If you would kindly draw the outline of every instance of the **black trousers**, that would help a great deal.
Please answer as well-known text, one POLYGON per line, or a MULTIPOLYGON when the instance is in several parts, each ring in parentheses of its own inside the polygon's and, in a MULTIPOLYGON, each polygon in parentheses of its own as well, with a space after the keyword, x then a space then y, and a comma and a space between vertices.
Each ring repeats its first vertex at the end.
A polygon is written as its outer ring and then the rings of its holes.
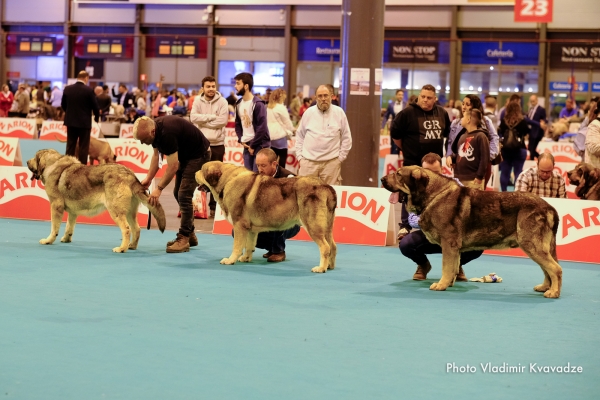
MULTIPOLYGON (((442 249, 439 245, 430 243, 423 232, 419 230, 410 233, 401 240, 399 244, 399 248, 403 255, 414 261, 417 265, 424 266, 428 261, 426 254, 442 254, 442 249)), ((479 258, 482 254, 484 250, 475 250, 473 251, 463 252, 460 256, 460 266, 464 265, 475 259, 479 258)))
POLYGON ((174 190, 174 196, 179 205, 181 216, 179 233, 184 236, 188 237, 195 231, 193 205, 192 200, 194 191, 198 185, 195 179, 196 172, 201 169, 204 164, 210 160, 210 151, 208 151, 203 158, 194 159, 181 163, 175 176, 176 178, 174 190))
POLYGON ((262 232, 258 234, 257 239, 256 247, 264 249, 275 254, 281 253, 285 251, 285 240, 292 238, 297 235, 300 230, 300 225, 296 225, 288 230, 282 231, 276 231, 262 232))
MULTIPOLYGON (((210 161, 221 161, 221 163, 224 159, 225 150, 225 146, 224 145, 220 145, 218 146, 210 146, 211 152, 211 156, 210 161)), ((211 210, 215 210, 216 208, 216 202, 211 193, 209 204, 209 209, 211 210)))
POLYGON ((89 145, 90 141, 91 128, 79 128, 71 127, 67 126, 67 132, 66 155, 76 156, 76 150, 78 142, 79 144, 79 149, 77 159, 85 166, 88 162, 89 145))

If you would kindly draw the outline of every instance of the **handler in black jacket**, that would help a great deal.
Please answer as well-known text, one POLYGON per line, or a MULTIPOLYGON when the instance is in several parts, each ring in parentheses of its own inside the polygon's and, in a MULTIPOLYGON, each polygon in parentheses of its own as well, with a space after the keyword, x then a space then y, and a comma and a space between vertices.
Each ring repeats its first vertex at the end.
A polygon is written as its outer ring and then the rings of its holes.
POLYGON ((78 158, 84 166, 87 164, 92 123, 92 112, 97 123, 99 120, 99 107, 93 89, 88 86, 89 76, 87 72, 81 71, 77 76, 77 83, 65 87, 61 103, 61 107, 65 112, 65 116, 64 123, 67 128, 67 134, 66 155, 75 156, 77 143, 79 140, 79 149, 78 158))

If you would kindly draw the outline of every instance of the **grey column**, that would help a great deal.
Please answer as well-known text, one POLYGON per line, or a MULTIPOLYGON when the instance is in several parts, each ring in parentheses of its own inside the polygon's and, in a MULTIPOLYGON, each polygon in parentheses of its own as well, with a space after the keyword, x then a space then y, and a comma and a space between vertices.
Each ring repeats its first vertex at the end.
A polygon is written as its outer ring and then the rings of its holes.
POLYGON ((344 185, 377 187, 379 170, 379 141, 381 121, 381 95, 374 95, 375 68, 382 68, 384 36, 384 22, 385 0, 342 0, 341 64, 343 69, 341 104, 347 115, 352 135, 353 143, 347 159, 342 165, 342 176, 344 185), (368 95, 350 95, 351 73, 351 68, 370 68, 370 82, 368 95))
POLYGON ((141 82, 140 79, 142 61, 141 46, 141 30, 140 28, 142 16, 142 9, 143 5, 136 5, 136 10, 134 30, 133 53, 133 72, 134 74, 133 81, 139 89, 143 89, 146 82, 141 82))
POLYGON ((461 70, 460 65, 461 61, 459 55, 463 53, 460 50, 460 44, 458 40, 457 28, 458 22, 458 6, 452 6, 451 28, 450 37, 451 40, 450 45, 450 56, 449 60, 450 64, 449 66, 450 72, 450 91, 448 99, 458 100, 460 97, 460 76, 461 70))
MULTIPOLYGON (((214 31, 215 33, 214 25, 215 27, 216 6, 213 6, 213 12, 208 14, 207 27, 207 57, 206 61, 207 65, 206 70, 206 76, 215 76, 214 69, 215 71, 215 38, 214 31)), ((201 81, 202 77, 199 79, 201 83, 201 81)))
POLYGON ((290 5, 286 5, 284 10, 285 14, 284 42, 285 49, 284 52, 284 58, 285 62, 284 75, 283 80, 284 88, 288 94, 286 103, 288 104, 292 93, 296 90, 294 89, 293 91, 290 85, 291 67, 293 63, 292 60, 292 50, 291 23, 291 18, 292 8, 290 5))
POLYGON ((63 47, 64 51, 63 74, 63 83, 67 84, 66 83, 69 77, 72 76, 72 70, 73 66, 72 57, 71 53, 70 46, 72 40, 70 35, 71 19, 71 14, 72 0, 64 0, 66 3, 65 12, 64 27, 63 31, 64 35, 63 47))
POLYGON ((546 107, 548 110, 548 97, 549 91, 547 79, 547 71, 548 67, 547 56, 547 47, 548 45, 546 41, 547 37, 547 24, 545 23, 540 24, 539 37, 539 48, 538 71, 538 96, 542 97, 546 99, 546 107))

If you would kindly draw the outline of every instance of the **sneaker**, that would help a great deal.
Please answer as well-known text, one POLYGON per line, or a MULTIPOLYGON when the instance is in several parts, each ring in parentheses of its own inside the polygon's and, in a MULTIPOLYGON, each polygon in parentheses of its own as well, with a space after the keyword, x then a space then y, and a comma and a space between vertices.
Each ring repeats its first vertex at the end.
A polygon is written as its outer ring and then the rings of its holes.
POLYGON ((269 258, 272 254, 273 256, 273 253, 269 251, 270 252, 268 252, 262 255, 264 256, 261 257, 265 258, 269 258))
POLYGON ((281 262, 285 260, 286 256, 285 251, 277 254, 271 254, 267 259, 268 262, 281 262))
POLYGON ((421 281, 426 279, 428 272, 430 272, 431 268, 432 268, 430 263, 428 261, 427 264, 423 266, 418 265, 416 272, 414 274, 412 279, 415 280, 421 281))
POLYGON ((465 274, 462 266, 460 266, 459 271, 456 277, 456 281, 467 282, 468 280, 468 279, 465 274))
POLYGON ((189 238, 182 235, 182 234, 178 233, 175 242, 171 245, 166 248, 166 252, 169 253, 176 253, 189 252, 190 247, 189 238))
MULTIPOLYGON (((189 245, 190 247, 194 247, 198 245, 198 240, 196 235, 193 231, 189 237, 189 245)), ((176 238, 177 239, 172 240, 167 243, 167 247, 172 246, 177 240, 178 235, 176 238)))
POLYGON ((402 238, 403 238, 410 233, 410 232, 411 231, 404 227, 403 227, 399 229, 397 236, 398 241, 402 240, 402 238))

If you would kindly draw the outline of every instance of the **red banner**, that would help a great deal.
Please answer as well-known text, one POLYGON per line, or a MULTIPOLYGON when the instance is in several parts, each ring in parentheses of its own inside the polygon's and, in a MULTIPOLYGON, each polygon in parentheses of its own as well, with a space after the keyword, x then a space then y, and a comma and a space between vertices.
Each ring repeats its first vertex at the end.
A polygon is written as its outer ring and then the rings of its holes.
POLYGON ((515 0, 514 15, 514 22, 521 22, 549 23, 552 22, 553 16, 553 0, 515 0))

